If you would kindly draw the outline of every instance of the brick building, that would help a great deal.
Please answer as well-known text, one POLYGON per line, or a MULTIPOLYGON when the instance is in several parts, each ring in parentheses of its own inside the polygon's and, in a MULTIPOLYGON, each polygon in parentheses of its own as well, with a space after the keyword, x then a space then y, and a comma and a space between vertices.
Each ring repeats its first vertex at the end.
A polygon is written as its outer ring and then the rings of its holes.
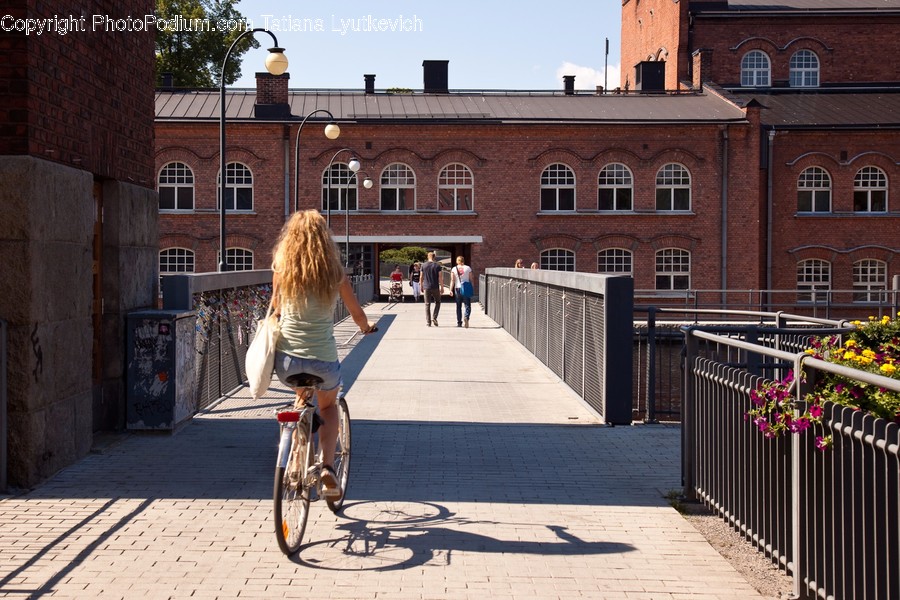
MULTIPOLYGON (((4 0, 0 3, 3 31, 0 43, 0 242, 4 255, 0 291, 0 319, 7 327, 8 386, 0 391, 4 398, 0 445, 0 471, 12 486, 29 487, 88 453, 96 433, 123 428, 125 419, 125 314, 133 308, 151 306, 155 297, 158 248, 158 207, 152 151, 154 42, 152 33, 115 33, 93 28, 92 15, 113 19, 153 13, 153 3, 143 0, 69 1, 4 0), (25 32, 25 19, 42 19, 46 29, 39 35, 25 32)), ((0 476, 0 489, 8 483, 0 476)))
MULTIPOLYGON (((877 61, 860 60, 852 33, 869 26, 877 33, 897 29, 900 1, 800 0, 782 2, 778 9, 754 0, 723 2, 624 0, 623 5, 623 79, 619 93, 578 93, 568 76, 559 92, 452 92, 448 87, 447 61, 424 61, 423 91, 395 93, 375 90, 374 76, 365 76, 363 89, 325 92, 289 90, 289 76, 258 76, 257 89, 228 92, 227 257, 235 268, 266 268, 278 230, 295 204, 328 212, 337 242, 349 245, 350 263, 375 272, 380 249, 409 245, 433 247, 464 255, 476 269, 511 265, 517 257, 549 268, 632 274, 638 291, 796 289, 792 302, 817 299, 809 289, 884 289, 897 272, 899 213, 889 199, 889 183, 900 178, 896 125, 900 107, 900 79, 877 61), (321 134, 326 110, 341 124, 341 137, 332 141, 321 134), (346 167, 351 156, 361 160, 361 172, 354 177, 346 167), (765 59, 750 51, 769 52, 769 77, 764 78, 765 59), (370 190, 358 184, 365 175, 376 182, 370 190), (305 116, 307 121, 295 154, 298 129, 305 116)), ((161 200, 160 271, 214 270, 218 261, 218 95, 213 91, 168 89, 157 90, 156 165, 161 200)), ((899 42, 885 35, 888 56, 899 42)), ((872 300, 860 290, 853 300, 872 300)))

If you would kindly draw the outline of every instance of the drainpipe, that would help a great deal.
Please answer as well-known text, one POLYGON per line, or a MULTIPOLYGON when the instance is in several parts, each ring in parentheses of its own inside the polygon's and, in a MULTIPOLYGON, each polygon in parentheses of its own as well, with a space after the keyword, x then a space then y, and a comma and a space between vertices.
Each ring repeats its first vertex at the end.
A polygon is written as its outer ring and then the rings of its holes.
POLYGON ((285 204, 284 211, 286 223, 289 218, 291 213, 290 174, 290 126, 284 126, 283 144, 284 164, 284 194, 285 204))
POLYGON ((774 162, 773 155, 775 132, 774 128, 768 131, 767 152, 767 199, 766 234, 767 238, 766 245, 766 281, 767 297, 766 310, 771 310, 771 302, 772 304, 771 291, 773 286, 772 281, 772 266, 773 260, 772 253, 773 242, 772 238, 773 234, 773 166, 774 162))
POLYGON ((723 139, 722 173, 721 184, 722 211, 721 222, 721 289, 723 290, 721 294, 721 302, 724 306, 727 301, 727 295, 726 291, 728 286, 727 272, 728 258, 728 198, 729 176, 728 164, 729 142, 729 133, 727 124, 722 131, 723 139))

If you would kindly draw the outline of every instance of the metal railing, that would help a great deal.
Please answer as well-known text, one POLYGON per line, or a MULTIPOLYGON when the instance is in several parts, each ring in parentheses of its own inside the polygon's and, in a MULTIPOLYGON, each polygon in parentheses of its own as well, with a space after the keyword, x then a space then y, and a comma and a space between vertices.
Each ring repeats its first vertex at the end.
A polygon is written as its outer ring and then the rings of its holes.
POLYGON ((635 290, 635 302, 669 308, 681 307, 689 310, 721 310, 775 313, 784 312, 826 319, 865 319, 872 314, 878 318, 896 315, 900 308, 900 277, 895 277, 892 289, 874 290, 799 290, 795 289, 769 290, 748 289, 744 290, 698 289, 662 291, 656 290, 635 290))
MULTIPOLYGON (((196 410, 200 410, 231 394, 246 382, 245 356, 254 332, 257 320, 265 315, 271 296, 272 270, 254 270, 216 273, 167 275, 162 278, 163 310, 191 310, 197 315, 195 348, 197 353, 195 362, 196 410)), ((374 277, 368 276, 350 277, 354 290, 362 305, 371 302, 376 295, 374 277)), ((350 315, 340 298, 335 308, 334 321, 338 322, 350 315)))
POLYGON ((632 278, 557 271, 536 271, 520 269, 491 268, 479 277, 479 297, 488 315, 556 374, 609 424, 630 424, 632 419, 632 359, 631 352, 632 278))
MULTIPOLYGON (((798 598, 873 599, 900 598, 900 524, 900 458, 900 425, 827 401, 822 419, 824 431, 833 435, 833 445, 824 452, 816 448, 813 434, 793 435, 788 439, 767 439, 744 417, 752 405, 750 392, 762 382, 781 379, 787 371, 804 372, 807 381, 815 381, 816 372, 828 372, 900 393, 900 381, 816 359, 796 349, 804 336, 847 332, 846 323, 833 322, 830 328, 798 332, 790 328, 713 328, 694 325, 686 328, 683 430, 683 475, 686 495, 695 495, 794 578, 794 593, 798 598)), ((800 401, 808 389, 797 385, 797 397, 800 401)), ((797 319, 798 327, 809 327, 809 320, 797 319)))

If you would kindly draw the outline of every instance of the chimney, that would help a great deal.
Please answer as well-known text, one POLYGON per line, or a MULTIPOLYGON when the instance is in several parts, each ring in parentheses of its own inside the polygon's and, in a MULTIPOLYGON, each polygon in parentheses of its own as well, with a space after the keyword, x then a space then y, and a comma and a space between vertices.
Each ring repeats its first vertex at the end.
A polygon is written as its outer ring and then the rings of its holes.
POLYGON ((564 85, 564 89, 565 95, 574 95, 574 87, 575 75, 565 75, 563 77, 564 85))
POLYGON ((635 84, 634 89, 643 92, 665 92, 665 61, 643 61, 635 65, 635 84))
POLYGON ((376 74, 364 74, 365 86, 365 94, 374 94, 374 85, 376 74))
POLYGON ((448 60, 426 60, 422 63, 424 71, 424 93, 436 93, 445 94, 449 93, 448 82, 448 60))
POLYGON ((702 91, 702 82, 704 78, 708 79, 711 75, 712 49, 699 48, 692 55, 692 86, 695 90, 702 91))
POLYGON ((291 112, 288 95, 289 72, 281 75, 273 75, 266 72, 257 72, 256 77, 257 91, 254 112, 256 118, 267 119, 280 119, 290 117, 291 112))
POLYGON ((173 88, 174 74, 171 72, 164 72, 161 74, 162 82, 162 87, 169 89, 173 88))

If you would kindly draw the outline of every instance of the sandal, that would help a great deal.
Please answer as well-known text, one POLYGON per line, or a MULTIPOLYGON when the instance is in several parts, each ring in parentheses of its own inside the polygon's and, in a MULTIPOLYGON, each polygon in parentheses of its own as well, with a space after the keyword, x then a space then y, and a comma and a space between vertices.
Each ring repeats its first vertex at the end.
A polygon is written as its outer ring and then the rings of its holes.
POLYGON ((334 500, 338 500, 343 496, 343 492, 338 481, 336 473, 331 466, 326 465, 322 467, 320 479, 322 484, 324 497, 334 500))

